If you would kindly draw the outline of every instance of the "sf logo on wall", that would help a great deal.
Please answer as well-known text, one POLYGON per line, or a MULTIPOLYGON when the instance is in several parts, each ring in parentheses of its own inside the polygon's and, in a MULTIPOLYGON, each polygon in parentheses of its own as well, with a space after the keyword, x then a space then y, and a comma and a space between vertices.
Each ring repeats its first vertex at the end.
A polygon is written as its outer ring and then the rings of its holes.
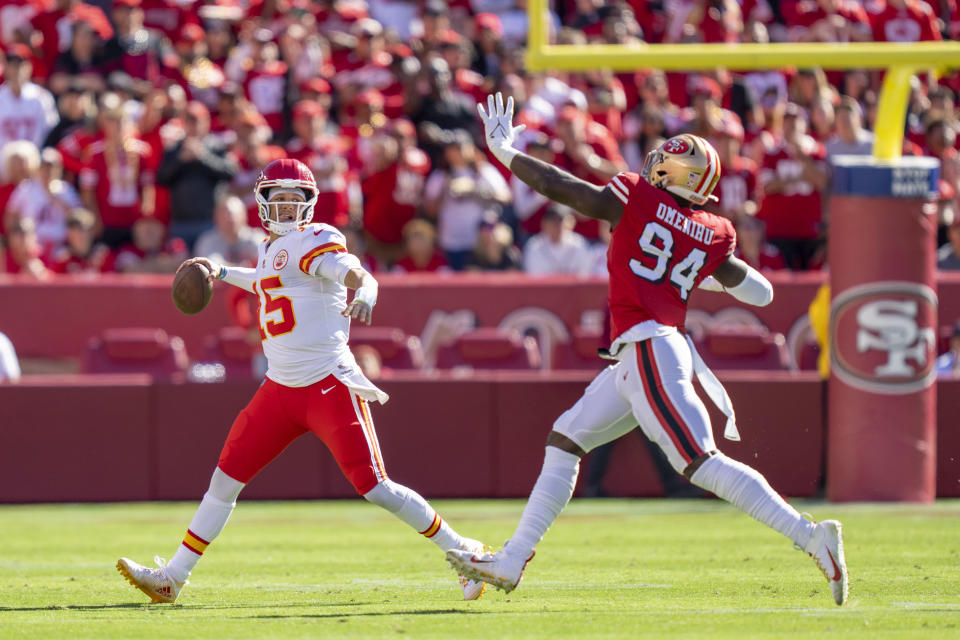
POLYGON ((916 283, 889 281, 855 286, 843 292, 834 299, 831 306, 831 370, 846 384, 867 391, 884 394, 908 394, 924 389, 935 381, 936 338, 935 334, 937 297, 930 287, 916 283))

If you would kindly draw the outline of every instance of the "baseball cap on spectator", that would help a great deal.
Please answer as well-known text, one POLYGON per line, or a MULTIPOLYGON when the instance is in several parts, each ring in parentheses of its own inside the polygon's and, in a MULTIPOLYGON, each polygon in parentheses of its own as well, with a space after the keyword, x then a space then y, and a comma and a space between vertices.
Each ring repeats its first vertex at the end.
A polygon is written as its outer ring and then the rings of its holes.
POLYGON ((96 219, 93 213, 83 207, 79 207, 71 210, 68 214, 66 220, 66 226, 69 228, 76 228, 88 230, 95 227, 96 219))
POLYGON ((238 124, 254 127, 264 127, 269 126, 265 118, 258 112, 251 108, 249 109, 244 109, 238 119, 238 124))
POLYGON ((806 110, 801 106, 790 101, 786 106, 784 112, 784 117, 792 117, 801 119, 805 122, 809 123, 809 117, 806 110))
POLYGON ((54 148, 48 147, 41 152, 41 165, 62 165, 62 156, 60 152, 54 148))
POLYGON ((464 40, 463 36, 454 30, 448 29, 443 31, 440 36, 440 42, 441 48, 451 46, 459 46, 464 40))
POLYGON ((239 97, 242 93, 241 87, 236 83, 232 81, 227 81, 218 89, 220 97, 226 96, 232 98, 239 97))
POLYGON ((365 104, 374 107, 382 107, 384 104, 384 98, 382 93, 375 89, 366 89, 358 94, 355 99, 358 104, 365 104))
POLYGON ((416 129, 413 123, 409 120, 405 118, 398 118, 391 121, 388 125, 388 129, 391 134, 394 135, 405 138, 416 138, 416 129))
POLYGON ((424 8, 423 13, 426 16, 436 17, 437 16, 445 16, 449 14, 449 9, 446 2, 439 0, 428 0, 424 8))
POLYGON ((690 96, 706 96, 711 98, 715 101, 719 101, 722 97, 722 90, 718 82, 710 77, 699 76, 695 78, 690 87, 690 96))
POLYGON ((109 74, 107 78, 107 88, 112 91, 122 91, 128 93, 132 93, 134 88, 133 78, 125 72, 121 71, 114 71, 109 74))
POLYGON ((8 45, 5 54, 7 62, 16 62, 31 61, 31 52, 29 47, 22 43, 15 43, 8 45))
POLYGON ((313 117, 323 115, 326 113, 323 107, 313 100, 300 100, 292 107, 292 116, 294 119, 302 117, 313 117))
POLYGON ((413 57, 413 51, 408 45, 398 42, 386 44, 386 51, 393 56, 393 63, 402 63, 406 60, 413 57))
POLYGON ((566 122, 568 123, 582 121, 585 117, 585 113, 580 109, 577 106, 568 104, 560 109, 557 115, 557 122, 566 122))
POLYGON ((498 15, 491 13, 480 13, 475 16, 475 22, 478 30, 487 29, 491 31, 499 37, 503 37, 503 26, 500 18, 498 15))
POLYGON ((720 127, 717 133, 722 136, 728 136, 740 141, 744 140, 745 132, 739 117, 734 113, 727 110, 723 110, 720 120, 720 127))
MULTIPOLYGON (((956 194, 955 190, 951 184, 946 180, 940 179, 938 182, 938 201, 948 201, 953 199, 956 194)), ((953 227, 960 227, 960 216, 956 216, 953 220, 950 226, 953 227)))
POLYGON ((210 119, 210 113, 208 108, 202 103, 198 101, 190 101, 187 106, 186 111, 188 115, 199 121, 205 121, 210 119))
POLYGON ((484 211, 478 224, 478 228, 482 230, 489 230, 495 228, 500 221, 500 216, 494 209, 489 209, 484 211))
POLYGON ((206 34, 202 27, 193 23, 189 23, 183 27, 179 33, 178 42, 193 44, 204 40, 206 34))
POLYGON ((331 93, 331 86, 329 82, 322 78, 318 77, 314 77, 300 85, 301 93, 315 93, 327 95, 331 93))
POLYGON ((355 22, 351 28, 351 34, 357 37, 376 37, 382 34, 383 30, 382 25, 372 18, 365 18, 355 22))

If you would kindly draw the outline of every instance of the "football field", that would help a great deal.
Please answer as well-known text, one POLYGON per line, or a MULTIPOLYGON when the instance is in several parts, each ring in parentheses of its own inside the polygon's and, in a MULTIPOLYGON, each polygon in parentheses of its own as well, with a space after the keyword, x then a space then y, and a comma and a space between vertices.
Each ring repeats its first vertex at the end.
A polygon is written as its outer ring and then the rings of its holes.
MULTIPOLYGON (((121 555, 150 565, 154 554, 171 557, 195 508, 193 503, 17 506, 0 506, 0 638, 405 638, 884 638, 960 638, 960 501, 942 501, 932 506, 796 503, 817 517, 842 519, 851 584, 849 605, 837 608, 816 565, 783 538, 718 500, 574 500, 540 546, 519 588, 509 596, 491 589, 479 602, 465 602, 440 550, 379 509, 360 500, 339 502, 240 503, 224 533, 212 544, 175 605, 152 605, 117 573, 113 565, 121 555)), ((498 546, 510 535, 523 507, 521 501, 436 501, 439 512, 463 533, 498 546)))

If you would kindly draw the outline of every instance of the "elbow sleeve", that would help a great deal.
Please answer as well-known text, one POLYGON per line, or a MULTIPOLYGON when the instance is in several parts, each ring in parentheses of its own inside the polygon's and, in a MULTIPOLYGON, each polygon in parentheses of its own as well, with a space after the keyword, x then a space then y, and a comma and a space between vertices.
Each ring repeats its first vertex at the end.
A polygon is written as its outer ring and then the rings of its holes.
POLYGON ((762 274, 752 267, 747 266, 747 271, 746 275, 741 283, 733 287, 726 288, 726 291, 737 299, 745 303, 755 306, 766 306, 772 302, 774 294, 772 285, 762 274))

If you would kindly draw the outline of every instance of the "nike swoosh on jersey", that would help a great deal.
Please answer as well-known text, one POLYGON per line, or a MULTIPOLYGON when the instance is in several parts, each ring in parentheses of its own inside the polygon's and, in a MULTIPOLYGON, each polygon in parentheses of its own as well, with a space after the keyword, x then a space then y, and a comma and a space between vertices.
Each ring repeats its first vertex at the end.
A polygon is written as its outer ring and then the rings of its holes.
POLYGON ((329 388, 321 391, 322 395, 326 395, 329 392, 336 388, 336 386, 333 386, 329 388))

